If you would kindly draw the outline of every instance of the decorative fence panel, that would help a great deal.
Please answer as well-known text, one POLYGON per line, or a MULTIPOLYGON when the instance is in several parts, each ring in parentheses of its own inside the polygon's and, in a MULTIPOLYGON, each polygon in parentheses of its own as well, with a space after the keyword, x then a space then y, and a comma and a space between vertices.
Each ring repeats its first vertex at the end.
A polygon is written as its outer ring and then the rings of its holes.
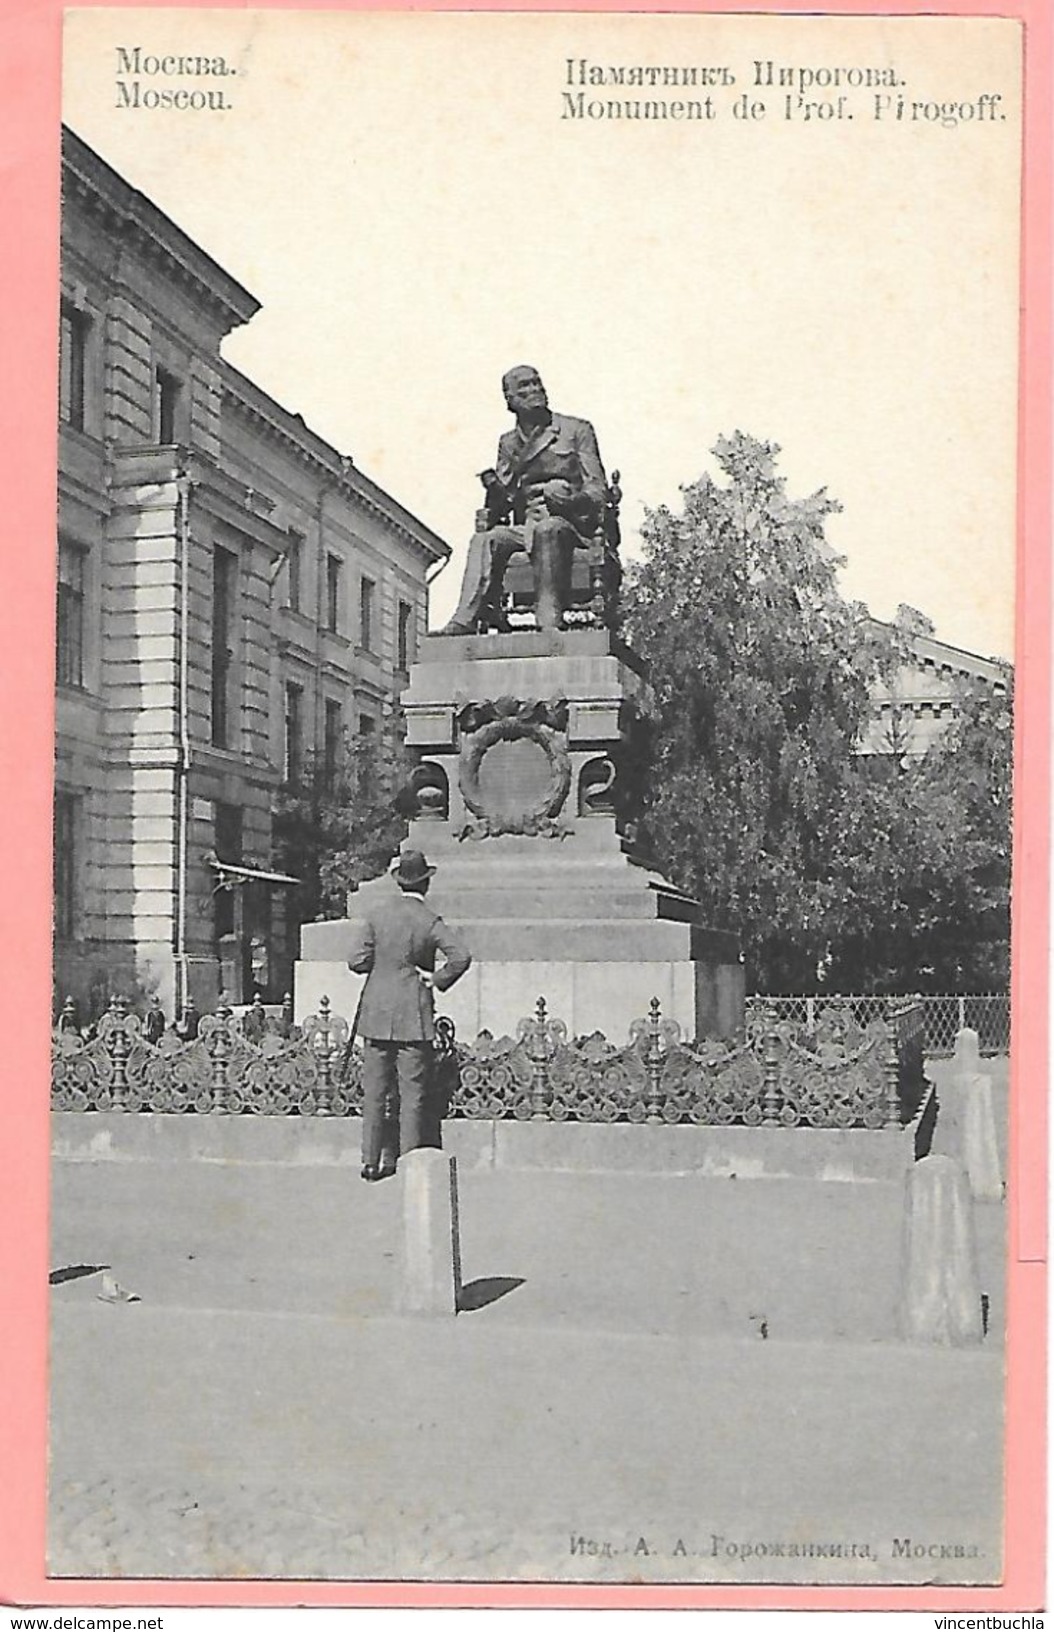
POLYGON ((923 1050, 926 1055, 937 1058, 953 1055, 956 1034, 966 1026, 978 1032, 981 1055, 1008 1055, 1010 1038, 1010 1002, 1008 994, 926 995, 907 997, 875 995, 825 995, 814 996, 760 995, 747 998, 747 1014, 768 1008, 781 1018, 803 1026, 810 1034, 827 1008, 848 1006, 857 1021, 865 1026, 873 1019, 886 1019, 904 1005, 921 1007, 923 1018, 923 1050))
POLYGON ((117 1110, 180 1113, 347 1115, 359 1112, 362 1094, 358 1052, 348 1048, 348 1021, 331 1013, 327 999, 321 1000, 318 1013, 299 1027, 272 1021, 247 1028, 226 1009, 202 1018, 195 1038, 186 1041, 167 1031, 156 1044, 145 1039, 141 1020, 116 997, 89 1042, 68 1028, 55 1030, 52 1051, 52 1105, 57 1110, 117 1110))
MULTIPOLYGON (((733 1041, 686 1041, 653 999, 648 1016, 632 1023, 627 1044, 618 1047, 599 1033, 573 1039, 540 998, 535 1013, 519 1022, 516 1038, 481 1035, 471 1046, 458 1042, 449 1020, 438 1020, 435 1083, 446 1115, 460 1118, 879 1129, 909 1123, 920 1109, 924 1091, 922 1009, 903 999, 888 1014, 863 1021, 852 1005, 827 1002, 811 1023, 754 999, 744 1037, 733 1041)), ((89 1042, 70 1029, 56 1029, 53 1045, 53 1106, 61 1110, 333 1116, 358 1115, 362 1101, 360 1054, 349 1042, 349 1026, 322 998, 318 1013, 299 1026, 268 1021, 248 1028, 225 1010, 204 1018, 192 1040, 165 1034, 157 1044, 146 1039, 140 1019, 117 998, 89 1042)))

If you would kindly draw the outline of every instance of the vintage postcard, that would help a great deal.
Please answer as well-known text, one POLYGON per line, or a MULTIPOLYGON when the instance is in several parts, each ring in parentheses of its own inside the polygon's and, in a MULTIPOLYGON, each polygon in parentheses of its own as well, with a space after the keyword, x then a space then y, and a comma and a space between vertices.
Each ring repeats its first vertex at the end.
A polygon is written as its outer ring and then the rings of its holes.
POLYGON ((64 10, 54 288, 54 727, 46 1551, 38 1566, 50 1592, 133 1601, 152 1583, 280 1604, 296 1582, 325 1602, 493 1603, 501 1585, 555 1584, 563 1601, 746 1605, 776 1587, 786 1603, 1031 1606, 1040 1574, 1027 1414, 1040 1406, 1045 1035, 1046 923, 1045 772, 1048 668, 1047 359, 1035 313, 1050 267, 1036 235, 1045 112, 1025 86, 1048 43, 1027 8, 1014 13, 373 11, 136 6, 64 10))

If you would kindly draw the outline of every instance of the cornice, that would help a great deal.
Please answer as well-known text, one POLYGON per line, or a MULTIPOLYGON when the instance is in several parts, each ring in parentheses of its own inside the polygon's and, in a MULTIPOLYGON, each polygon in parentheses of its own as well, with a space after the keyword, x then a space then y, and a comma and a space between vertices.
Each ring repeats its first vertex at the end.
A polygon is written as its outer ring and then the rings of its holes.
POLYGON ((310 429, 301 416, 288 411, 223 359, 220 366, 223 405, 236 411, 257 433, 292 454, 301 464, 324 477, 330 484, 424 556, 428 564, 449 559, 451 547, 354 466, 349 457, 344 456, 310 429))
POLYGON ((122 178, 67 126, 62 135, 62 193, 64 205, 74 200, 125 246, 131 247, 149 265, 156 266, 220 320, 225 332, 249 321, 260 308, 260 302, 216 262, 151 201, 122 178))
POLYGON ((1014 664, 1008 660, 972 652, 943 641, 935 635, 897 629, 896 624, 872 617, 868 620, 874 628, 899 633, 906 646, 906 661, 921 668, 983 680, 997 686, 1006 686, 1014 673, 1014 664))

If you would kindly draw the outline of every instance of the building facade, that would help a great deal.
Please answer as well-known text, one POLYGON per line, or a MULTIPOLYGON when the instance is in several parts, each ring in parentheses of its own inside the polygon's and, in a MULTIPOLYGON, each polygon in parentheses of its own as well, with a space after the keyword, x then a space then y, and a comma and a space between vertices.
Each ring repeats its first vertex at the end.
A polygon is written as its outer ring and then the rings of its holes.
POLYGON ((963 686, 980 686, 995 700, 1009 696, 1013 675, 1012 666, 1004 660, 982 656, 937 639, 932 622, 912 607, 901 606, 892 625, 875 622, 876 629, 892 636, 901 655, 892 672, 872 689, 872 717, 858 752, 917 760, 939 741, 959 713, 963 686))
POLYGON ((403 686, 427 617, 427 578, 450 554, 446 544, 342 455, 220 357, 223 337, 256 314, 258 301, 69 130, 64 133, 59 418, 59 526, 56 635, 55 978, 57 998, 74 995, 83 1013, 98 1012, 114 989, 139 997, 156 991, 170 1014, 190 1000, 211 1008, 220 990, 243 1002, 256 986, 276 1000, 288 986, 296 935, 291 879, 272 865, 272 811, 276 789, 310 757, 338 755, 345 735, 377 732, 403 686))

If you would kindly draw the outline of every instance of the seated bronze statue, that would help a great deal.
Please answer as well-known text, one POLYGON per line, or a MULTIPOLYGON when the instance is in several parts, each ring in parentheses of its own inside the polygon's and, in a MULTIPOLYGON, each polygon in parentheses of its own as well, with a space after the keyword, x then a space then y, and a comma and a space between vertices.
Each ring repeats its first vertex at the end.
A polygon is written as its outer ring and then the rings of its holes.
POLYGON ((441 634, 457 636, 507 626, 503 601, 508 566, 516 551, 524 552, 531 566, 535 620, 540 629, 559 629, 572 602, 575 551, 591 552, 587 602, 595 622, 614 623, 618 574, 618 485, 609 489, 592 425, 585 420, 551 412, 543 383, 534 367, 520 366, 508 371, 502 381, 506 403, 516 418, 515 428, 500 437, 495 468, 482 472, 485 495, 468 552, 459 605, 441 634))

